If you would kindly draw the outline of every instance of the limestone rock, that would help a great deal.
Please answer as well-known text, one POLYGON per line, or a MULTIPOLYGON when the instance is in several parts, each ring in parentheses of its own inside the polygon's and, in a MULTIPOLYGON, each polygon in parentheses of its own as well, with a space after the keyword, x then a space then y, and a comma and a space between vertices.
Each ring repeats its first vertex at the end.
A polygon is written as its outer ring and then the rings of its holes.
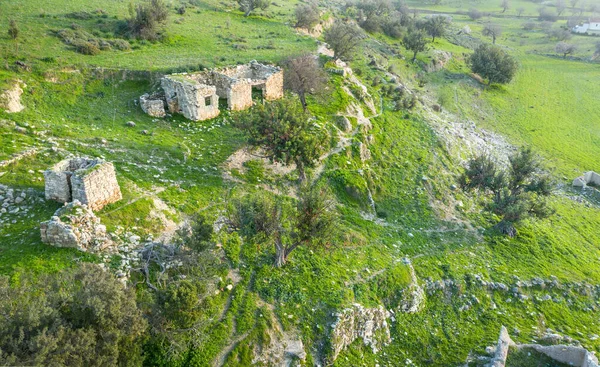
POLYGON ((25 107, 21 104, 21 96, 23 93, 23 89, 20 87, 27 87, 22 81, 19 80, 14 83, 12 87, 6 90, 0 94, 0 108, 4 109, 7 113, 13 113, 22 111, 25 107))
POLYGON ((288 357, 289 356, 295 357, 300 359, 303 360, 306 358, 306 354, 302 341, 298 339, 299 340, 294 340, 288 341, 285 349, 285 353, 288 357))
POLYGON ((447 63, 451 60, 452 56, 450 52, 439 50, 434 50, 432 54, 432 61, 426 67, 427 72, 435 72, 443 69, 447 63))
POLYGON ((112 241, 107 237, 106 228, 88 207, 76 200, 57 210, 51 220, 41 223, 40 230, 41 238, 43 242, 57 247, 65 247, 74 248, 84 251, 99 251, 114 245, 112 241))
POLYGON ((336 359, 340 352, 350 345, 357 339, 362 339, 364 344, 371 347, 373 353, 377 353, 381 347, 391 342, 390 332, 387 320, 390 316, 389 312, 381 306, 374 308, 366 308, 359 304, 354 304, 351 308, 347 308, 337 315, 337 319, 332 327, 331 339, 332 351, 332 361, 336 359))
POLYGON ((348 132, 352 131, 352 125, 350 121, 347 117, 343 116, 339 116, 337 119, 337 125, 340 130, 347 133, 348 132))
POLYGON ((113 164, 99 159, 74 158, 61 161, 49 170, 44 172, 45 182, 45 194, 47 200, 54 200, 64 203, 76 200, 88 206, 93 210, 99 210, 108 204, 113 203, 121 199, 122 195, 117 180, 113 164))
POLYGON ((505 366, 509 348, 510 346, 514 346, 515 344, 510 337, 506 328, 506 327, 502 326, 501 329, 496 350, 492 359, 488 367, 503 367, 505 366))
POLYGON ((147 114, 153 117, 163 117, 166 115, 165 110, 165 106, 164 108, 165 102, 164 97, 157 95, 144 94, 139 99, 142 110, 147 114))

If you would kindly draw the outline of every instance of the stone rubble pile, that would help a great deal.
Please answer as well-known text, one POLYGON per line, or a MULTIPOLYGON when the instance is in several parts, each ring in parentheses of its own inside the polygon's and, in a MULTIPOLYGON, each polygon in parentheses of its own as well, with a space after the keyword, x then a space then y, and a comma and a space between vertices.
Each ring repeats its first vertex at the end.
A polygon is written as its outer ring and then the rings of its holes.
POLYGON ((33 211, 34 205, 43 203, 44 201, 43 197, 36 191, 32 189, 21 190, 11 188, 7 186, 0 184, 0 225, 9 223, 14 224, 26 217, 34 217, 33 211))
POLYGON ((105 226, 100 223, 100 219, 88 207, 77 200, 66 204, 55 212, 51 219, 40 224, 40 231, 42 242, 58 247, 63 247, 74 248, 86 252, 98 252, 106 249, 114 245, 113 241, 108 237, 105 226))

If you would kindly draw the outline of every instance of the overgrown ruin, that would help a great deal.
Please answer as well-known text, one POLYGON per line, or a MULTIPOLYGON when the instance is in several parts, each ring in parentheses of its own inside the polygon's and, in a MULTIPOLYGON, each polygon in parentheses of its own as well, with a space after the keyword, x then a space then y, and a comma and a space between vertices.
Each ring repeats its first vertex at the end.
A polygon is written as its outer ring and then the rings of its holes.
POLYGON ((105 206, 120 200, 122 196, 119 185, 117 181, 114 167, 112 163, 99 159, 73 158, 64 160, 58 163, 50 169, 44 172, 45 184, 45 196, 47 200, 54 200, 63 203, 67 203, 73 201, 77 201, 93 210, 100 210, 105 206))
POLYGON ((165 97, 157 95, 153 97, 144 94, 140 99, 143 108, 152 104, 157 106, 165 102, 170 113, 179 113, 191 120, 198 121, 210 119, 219 115, 219 99, 225 99, 229 110, 237 111, 247 109, 253 105, 252 95, 254 91, 260 91, 264 100, 275 100, 283 97, 283 72, 280 67, 266 65, 253 61, 247 64, 193 73, 175 74, 162 78, 161 83, 165 97))

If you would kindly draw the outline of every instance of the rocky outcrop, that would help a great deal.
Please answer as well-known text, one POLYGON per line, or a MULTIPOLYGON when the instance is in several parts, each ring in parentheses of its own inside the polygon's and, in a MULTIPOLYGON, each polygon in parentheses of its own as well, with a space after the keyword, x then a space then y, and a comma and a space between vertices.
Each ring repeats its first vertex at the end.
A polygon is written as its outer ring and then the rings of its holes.
POLYGON ((435 72, 443 69, 447 63, 451 60, 452 56, 450 52, 439 50, 434 50, 432 54, 432 59, 430 63, 426 67, 426 72, 435 72))
POLYGON ((99 210, 108 204, 116 202, 122 198, 120 188, 116 178, 115 170, 113 164, 99 159, 75 158, 61 161, 50 169, 44 172, 45 182, 45 194, 47 200, 53 200, 64 203, 76 200, 86 205, 93 210, 99 210))
POLYGON ((510 337, 506 328, 502 325, 499 337, 495 353, 491 361, 488 365, 488 367, 505 367, 506 361, 508 355, 509 347, 515 346, 515 344, 510 337))
POLYGON ((587 171, 589 172, 585 172, 582 176, 578 177, 573 181, 572 185, 575 187, 585 188, 589 185, 600 186, 600 174, 597 173, 592 171, 587 171))
MULTIPOLYGON (((494 351, 493 357, 486 367, 505 367, 510 347, 515 347, 519 349, 531 349, 548 357, 557 362, 577 367, 598 367, 598 360, 596 356, 581 346, 569 345, 551 345, 529 344, 516 344, 510 337, 506 328, 502 325, 497 345, 494 351)), ((566 340, 558 335, 551 335, 552 339, 557 340, 566 340)), ((547 335, 545 339, 549 339, 547 335)))
POLYGON ((423 308, 426 298, 425 293, 423 289, 419 284, 414 268, 409 258, 404 258, 403 263, 409 267, 411 275, 411 282, 409 286, 405 292, 404 296, 399 308, 401 312, 408 313, 414 313, 418 312, 423 308))
POLYGON ((13 85, 13 86, 0 93, 0 108, 4 110, 9 113, 13 113, 22 111, 25 107, 21 104, 21 96, 23 93, 22 87, 27 87, 22 81, 18 80, 13 85))
POLYGON ((95 252, 103 250, 114 245, 112 241, 107 237, 106 228, 88 207, 75 200, 59 209, 55 212, 51 220, 41 223, 40 228, 41 239, 45 243, 58 247, 62 247, 75 248, 82 251, 91 252, 95 252))
POLYGON ((145 113, 153 117, 163 117, 166 115, 165 110, 165 103, 164 96, 156 95, 145 94, 140 97, 139 103, 142 109, 145 113))
POLYGON ((365 346, 371 347, 373 353, 377 353, 381 347, 391 342, 390 332, 387 320, 390 316, 389 312, 381 306, 374 308, 366 308, 359 304, 355 304, 351 307, 346 309, 336 315, 337 319, 332 326, 331 340, 332 352, 331 359, 335 360, 340 353, 357 339, 362 339, 365 346))

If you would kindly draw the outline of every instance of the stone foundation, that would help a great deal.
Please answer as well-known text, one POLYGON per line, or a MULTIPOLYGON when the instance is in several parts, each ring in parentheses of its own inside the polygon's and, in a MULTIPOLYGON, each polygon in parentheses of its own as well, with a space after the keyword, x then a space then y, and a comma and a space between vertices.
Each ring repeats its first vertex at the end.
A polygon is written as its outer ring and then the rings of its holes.
POLYGON ((45 182, 45 195, 47 200, 53 200, 64 203, 76 200, 94 210, 100 210, 106 205, 120 200, 122 197, 119 185, 117 181, 113 164, 98 159, 74 158, 62 161, 57 164, 51 169, 44 172, 45 182))
POLYGON ((57 210, 51 220, 41 223, 40 228, 40 232, 42 241, 53 246, 73 248, 88 252, 94 252, 103 250, 114 245, 112 241, 107 237, 106 228, 88 207, 76 200, 57 210))

